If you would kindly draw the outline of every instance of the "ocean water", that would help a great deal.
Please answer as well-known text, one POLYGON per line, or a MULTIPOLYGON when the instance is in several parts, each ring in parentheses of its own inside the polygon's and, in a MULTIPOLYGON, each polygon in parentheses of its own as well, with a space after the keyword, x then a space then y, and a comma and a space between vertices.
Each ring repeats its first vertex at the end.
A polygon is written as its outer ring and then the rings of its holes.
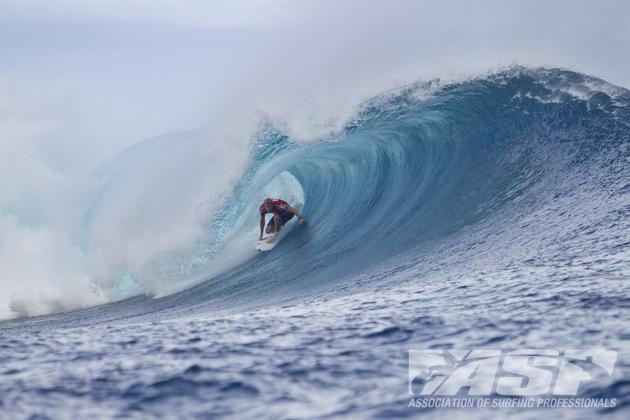
MULTIPOLYGON (((202 234, 194 245, 152 258, 109 258, 107 267, 94 263, 102 281, 95 286, 103 305, 31 318, 27 302, 11 306, 19 318, 0 322, 0 415, 7 418, 161 417, 306 418, 386 418, 411 416, 513 418, 627 418, 630 398, 630 91, 596 78, 566 70, 517 68, 458 83, 422 82, 368 100, 340 133, 303 145, 270 124, 261 125, 245 165, 209 216, 202 213, 202 234), (615 407, 567 409, 420 409, 409 407, 409 350, 526 349, 559 350, 595 348, 615 350, 618 356, 612 374, 599 373, 581 385, 578 397, 616 399, 615 407), (266 195, 280 196, 300 208, 308 223, 293 228, 271 253, 256 253, 257 207, 266 195)), ((196 155, 195 131, 149 140, 111 160, 98 174, 99 188, 81 219, 80 250, 93 253, 93 232, 108 220, 137 220, 107 217, 126 203, 123 193, 156 186, 143 170, 141 183, 133 171, 147 166, 156 177, 164 171, 164 154, 184 162, 196 155)), ((158 241, 162 232, 139 232, 158 241)), ((151 200, 141 210, 151 219, 151 200)))

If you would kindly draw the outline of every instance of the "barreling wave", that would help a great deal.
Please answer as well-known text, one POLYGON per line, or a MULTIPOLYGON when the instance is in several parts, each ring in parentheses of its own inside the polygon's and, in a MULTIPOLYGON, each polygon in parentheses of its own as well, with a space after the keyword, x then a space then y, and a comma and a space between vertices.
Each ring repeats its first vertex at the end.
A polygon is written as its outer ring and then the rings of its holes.
POLYGON ((163 296, 189 289, 176 300, 185 305, 219 296, 228 296, 243 304, 279 299, 288 294, 308 294, 308 290, 349 280, 356 286, 362 272, 371 284, 370 268, 398 258, 412 259, 427 254, 451 237, 473 241, 471 234, 491 241, 490 227, 504 231, 519 223, 560 235, 568 229, 567 211, 588 214, 604 194, 608 198, 606 212, 628 215, 630 168, 630 92, 589 76, 558 69, 528 69, 519 67, 485 77, 456 83, 423 82, 368 100, 340 133, 308 144, 297 143, 270 124, 264 125, 251 145, 248 162, 235 164, 227 146, 209 158, 204 145, 207 139, 195 132, 179 133, 142 143, 117 157, 98 173, 101 187, 82 224, 86 234, 81 245, 99 288, 115 300, 141 293, 163 296), (302 210, 309 223, 288 235, 272 253, 258 254, 252 250, 258 229, 257 207, 265 196, 282 197, 302 210), (111 241, 124 235, 130 242, 123 247, 111 241), (207 171, 207 161, 217 161, 215 171, 207 171), (161 247, 161 235, 171 238, 161 247), (181 214, 186 222, 184 226, 177 225, 181 214))
MULTIPOLYGON (((609 198, 604 213, 628 214, 630 92, 597 79, 569 71, 553 69, 527 69, 519 67, 483 78, 448 85, 435 81, 415 84, 393 94, 382 95, 365 103, 355 119, 348 123, 341 134, 305 145, 292 143, 288 137, 268 127, 260 133, 251 153, 249 168, 213 225, 223 228, 222 247, 239 238, 249 238, 238 245, 250 249, 257 230, 257 206, 265 195, 284 197, 298 205, 307 218, 307 226, 294 230, 271 254, 250 255, 227 273, 183 295, 183 299, 202 300, 233 292, 237 303, 283 299, 288 293, 307 295, 311 289, 348 282, 373 284, 378 278, 369 274, 372 267, 389 263, 394 268, 404 259, 417 260, 454 236, 461 242, 490 241, 494 231, 503 232, 518 224, 531 227, 533 239, 520 238, 527 246, 542 246, 572 229, 566 213, 594 218, 593 203, 601 201, 602 193, 609 198), (291 186, 277 180, 289 176, 291 186)), ((498 244, 493 248, 498 252, 515 244, 498 244)), ((451 260, 460 249, 446 250, 451 260)))

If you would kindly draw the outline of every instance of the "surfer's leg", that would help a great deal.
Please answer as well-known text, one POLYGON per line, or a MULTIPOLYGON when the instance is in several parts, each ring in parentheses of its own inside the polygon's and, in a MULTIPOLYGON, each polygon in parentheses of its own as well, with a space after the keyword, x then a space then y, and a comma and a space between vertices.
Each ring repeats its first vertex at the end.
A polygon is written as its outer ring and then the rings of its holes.
POLYGON ((288 221, 294 217, 294 214, 290 212, 286 211, 284 211, 280 213, 280 216, 282 225, 286 224, 288 221))
POLYGON ((273 220, 274 222, 275 232, 279 232, 281 228, 282 224, 282 222, 279 214, 274 214, 273 220))
POLYGON ((274 215, 269 221, 266 227, 265 232, 265 233, 270 234, 279 231, 279 226, 281 222, 281 221, 280 217, 276 214, 274 214, 274 215))

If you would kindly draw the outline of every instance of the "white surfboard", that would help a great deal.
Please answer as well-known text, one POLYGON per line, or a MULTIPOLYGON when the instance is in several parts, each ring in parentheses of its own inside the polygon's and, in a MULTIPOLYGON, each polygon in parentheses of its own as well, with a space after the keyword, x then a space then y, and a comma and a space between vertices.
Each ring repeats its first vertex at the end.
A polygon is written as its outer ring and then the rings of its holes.
POLYGON ((280 238, 276 238, 273 242, 269 243, 268 241, 274 236, 272 233, 271 235, 267 235, 263 237, 263 239, 258 241, 257 244, 255 248, 257 251, 269 251, 275 247, 278 243, 280 238))

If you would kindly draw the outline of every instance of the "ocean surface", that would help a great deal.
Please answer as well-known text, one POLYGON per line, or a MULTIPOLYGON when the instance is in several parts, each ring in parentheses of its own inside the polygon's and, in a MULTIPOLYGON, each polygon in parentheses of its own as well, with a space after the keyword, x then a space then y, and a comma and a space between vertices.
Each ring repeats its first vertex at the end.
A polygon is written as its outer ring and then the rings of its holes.
MULTIPOLYGON (((0 418, 325 418, 459 417, 512 418, 629 418, 630 407, 630 91, 570 70, 516 68, 460 82, 420 82, 367 100, 339 134, 308 143, 299 143, 271 123, 262 124, 244 169, 204 223, 204 232, 196 245, 140 265, 120 262, 99 271, 106 280, 96 288, 106 304, 30 318, 27 303, 13 303, 14 318, 0 322, 0 418), (417 409, 409 406, 409 350, 496 349, 592 349, 612 349, 618 354, 613 372, 582 383, 578 396, 616 400, 614 408, 577 408, 417 409), (272 252, 253 252, 258 228, 257 207, 266 195, 283 198, 300 209, 308 223, 293 226, 272 252)), ((184 157, 198 133, 190 131, 148 140, 118 155, 95 175, 102 181, 98 195, 83 214, 80 225, 85 233, 103 225, 104 215, 126 204, 119 194, 130 187, 160 189, 160 182, 137 183, 133 170, 154 164, 159 156, 184 157)), ((87 253, 92 245, 87 234, 79 245, 87 253)), ((159 230, 148 233, 158 242, 163 232, 159 230)), ((150 200, 143 218, 152 218, 150 200)), ((152 174, 172 170, 158 165, 152 174)))

